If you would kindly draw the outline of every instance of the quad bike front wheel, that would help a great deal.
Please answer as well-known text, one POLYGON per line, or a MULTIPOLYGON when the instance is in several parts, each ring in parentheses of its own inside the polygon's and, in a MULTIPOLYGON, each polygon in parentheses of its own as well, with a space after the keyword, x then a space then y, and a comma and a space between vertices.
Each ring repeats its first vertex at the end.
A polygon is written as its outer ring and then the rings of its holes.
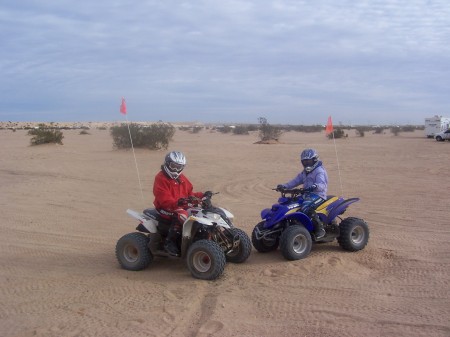
POLYGON ((345 250, 355 252, 363 249, 367 245, 369 238, 369 229, 367 224, 364 220, 354 217, 350 217, 343 220, 339 225, 340 233, 337 239, 340 246, 345 250))
POLYGON ((263 253, 273 251, 277 249, 279 245, 279 235, 275 234, 269 235, 258 239, 258 233, 259 233, 265 229, 263 227, 265 222, 264 220, 256 225, 252 232, 252 238, 251 238, 253 246, 258 252, 263 253))
POLYGON ((311 250, 312 246, 312 241, 311 236, 309 232, 305 227, 298 225, 294 225, 288 227, 282 232, 280 240, 280 248, 281 252, 285 259, 290 260, 297 260, 302 259, 308 256, 311 250))
POLYGON ((219 277, 223 273, 226 262, 225 255, 221 247, 216 242, 208 240, 200 240, 193 243, 189 248, 187 252, 187 266, 193 277, 204 280, 213 280, 219 277))
POLYGON ((234 228, 230 231, 236 236, 237 235, 239 239, 239 244, 236 248, 235 246, 232 251, 226 254, 226 261, 234 263, 241 263, 247 260, 250 255, 252 249, 252 245, 250 240, 247 234, 242 230, 238 228, 234 228))
POLYGON ((142 270, 149 266, 153 259, 153 256, 149 250, 148 246, 149 238, 145 234, 137 232, 133 232, 135 233, 130 233, 123 236, 117 242, 115 251, 117 259, 119 263, 124 269, 133 271, 137 271, 142 270))

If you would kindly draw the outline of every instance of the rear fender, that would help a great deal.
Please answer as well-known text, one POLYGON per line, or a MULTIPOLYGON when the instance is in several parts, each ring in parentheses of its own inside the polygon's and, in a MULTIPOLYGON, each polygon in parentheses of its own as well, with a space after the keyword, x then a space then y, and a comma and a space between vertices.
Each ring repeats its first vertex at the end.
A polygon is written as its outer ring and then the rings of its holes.
POLYGON ((155 219, 150 218, 146 216, 142 213, 129 209, 126 210, 127 214, 128 214, 132 217, 140 221, 140 226, 139 224, 137 228, 138 228, 142 225, 145 229, 137 229, 144 232, 145 232, 145 230, 149 232, 150 233, 157 233, 157 229, 158 221, 155 219))
POLYGON ((330 211, 328 215, 328 222, 330 222, 345 211, 349 205, 356 202, 360 200, 359 198, 351 198, 346 200, 345 200, 339 204, 333 207, 330 211))

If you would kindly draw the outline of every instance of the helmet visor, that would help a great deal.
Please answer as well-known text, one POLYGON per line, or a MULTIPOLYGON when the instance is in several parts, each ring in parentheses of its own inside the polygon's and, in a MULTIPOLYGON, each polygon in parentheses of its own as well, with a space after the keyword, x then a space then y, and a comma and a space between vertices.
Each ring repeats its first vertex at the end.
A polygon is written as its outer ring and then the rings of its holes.
POLYGON ((315 159, 305 159, 301 161, 302 164, 304 168, 308 167, 312 167, 315 163, 315 159))
POLYGON ((168 166, 171 171, 174 172, 178 172, 178 173, 182 171, 184 169, 184 165, 183 164, 179 164, 174 162, 170 162, 168 166))

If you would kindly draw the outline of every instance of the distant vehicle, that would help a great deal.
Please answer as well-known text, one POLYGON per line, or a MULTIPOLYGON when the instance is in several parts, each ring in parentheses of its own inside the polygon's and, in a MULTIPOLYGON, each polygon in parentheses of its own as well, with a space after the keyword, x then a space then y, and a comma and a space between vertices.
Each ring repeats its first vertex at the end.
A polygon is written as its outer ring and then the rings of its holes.
POLYGON ((450 117, 444 117, 436 115, 434 117, 428 118, 425 119, 425 134, 427 138, 434 138, 437 134, 450 128, 450 117))
POLYGON ((447 140, 450 141, 450 129, 448 129, 448 130, 440 132, 435 135, 435 139, 438 141, 443 141, 447 140))

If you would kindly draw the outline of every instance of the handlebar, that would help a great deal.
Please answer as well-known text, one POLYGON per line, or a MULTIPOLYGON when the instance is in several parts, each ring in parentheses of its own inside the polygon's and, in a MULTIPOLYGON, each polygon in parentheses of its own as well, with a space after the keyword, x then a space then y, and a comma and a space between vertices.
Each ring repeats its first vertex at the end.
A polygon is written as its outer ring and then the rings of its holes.
POLYGON ((295 197, 299 195, 301 195, 305 193, 305 190, 302 188, 287 189, 285 188, 275 188, 271 189, 281 193, 283 197, 284 196, 287 194, 289 194, 292 196, 290 197, 295 197))
POLYGON ((201 204, 203 208, 207 208, 207 206, 211 207, 211 200, 212 196, 221 193, 219 192, 212 192, 212 193, 202 197, 202 198, 197 197, 192 195, 186 198, 182 198, 178 199, 181 200, 187 203, 191 204, 196 207, 197 207, 201 204))

